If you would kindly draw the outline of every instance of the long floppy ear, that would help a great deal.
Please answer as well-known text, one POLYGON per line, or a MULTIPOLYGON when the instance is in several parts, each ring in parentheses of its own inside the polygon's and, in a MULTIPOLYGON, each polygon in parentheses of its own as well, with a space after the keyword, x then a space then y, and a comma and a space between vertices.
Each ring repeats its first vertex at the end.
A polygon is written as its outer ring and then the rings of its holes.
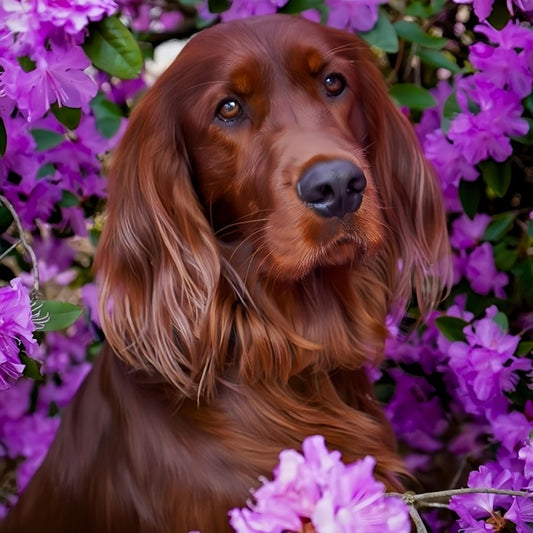
POLYGON ((110 173, 107 212, 95 262, 101 288, 100 299, 100 313, 105 335, 116 354, 133 367, 155 370, 188 397, 197 394, 198 375, 205 364, 195 359, 202 320, 219 280, 220 272, 219 255, 211 228, 203 212, 192 185, 186 156, 175 110, 177 96, 173 87, 172 73, 165 74, 147 94, 132 114, 128 128, 113 160, 110 173))
POLYGON ((414 289, 419 307, 423 314, 433 308, 442 297, 444 289, 451 285, 452 269, 445 210, 441 192, 435 172, 424 156, 411 124, 390 99, 381 74, 375 65, 371 51, 364 45, 360 44, 356 47, 359 109, 354 129, 364 127, 365 142, 374 178, 384 205, 383 214, 387 224, 388 241, 385 253, 388 260, 387 270, 396 274, 390 281, 393 297, 399 305, 408 301, 414 289))

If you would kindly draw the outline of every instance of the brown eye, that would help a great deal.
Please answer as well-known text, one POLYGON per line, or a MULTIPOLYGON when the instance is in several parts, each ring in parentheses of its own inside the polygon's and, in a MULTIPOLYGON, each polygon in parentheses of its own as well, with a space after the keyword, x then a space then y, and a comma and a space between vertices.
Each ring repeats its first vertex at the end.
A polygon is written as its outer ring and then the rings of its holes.
POLYGON ((342 75, 333 73, 327 76, 324 81, 324 86, 327 92, 327 96, 337 96, 341 94, 344 90, 346 86, 346 82, 342 75))
POLYGON ((216 117, 223 121, 230 121, 234 120, 239 117, 242 111, 242 107, 238 101, 233 99, 227 99, 222 102, 218 107, 216 117))

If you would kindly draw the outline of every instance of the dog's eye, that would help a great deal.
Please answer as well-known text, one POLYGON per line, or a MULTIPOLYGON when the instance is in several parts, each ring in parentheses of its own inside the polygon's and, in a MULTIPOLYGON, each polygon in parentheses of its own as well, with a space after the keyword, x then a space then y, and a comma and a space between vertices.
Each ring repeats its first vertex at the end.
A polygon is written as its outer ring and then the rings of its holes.
POLYGON ((237 119, 240 115, 242 111, 242 107, 238 101, 234 99, 227 99, 222 101, 218 107, 216 115, 220 120, 225 121, 231 121, 237 119))
POLYGON ((332 73, 327 76, 324 81, 324 86, 327 92, 327 96, 338 96, 345 90, 346 84, 344 77, 340 74, 332 73))

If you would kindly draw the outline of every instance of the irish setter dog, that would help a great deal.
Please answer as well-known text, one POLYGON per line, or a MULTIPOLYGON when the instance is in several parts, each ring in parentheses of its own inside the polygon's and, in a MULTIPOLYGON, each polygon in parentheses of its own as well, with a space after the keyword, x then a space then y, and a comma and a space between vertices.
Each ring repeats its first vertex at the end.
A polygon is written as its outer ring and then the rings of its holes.
POLYGON ((229 530, 227 510, 244 505, 262 475, 269 477, 282 449, 299 448, 305 436, 323 434, 330 449, 339 449, 347 463, 370 454, 377 459, 376 475, 390 489, 400 488, 403 469, 393 435, 372 392, 365 365, 379 363, 386 335, 386 315, 405 306, 414 289, 419 307, 429 309, 439 297, 449 270, 445 214, 436 179, 422 154, 407 118, 393 105, 368 47, 353 35, 284 14, 217 25, 195 36, 137 106, 111 168, 107 217, 95 263, 101 285, 101 313, 107 344, 65 415, 47 458, 3 524, 2 533, 141 533, 220 532, 229 530))

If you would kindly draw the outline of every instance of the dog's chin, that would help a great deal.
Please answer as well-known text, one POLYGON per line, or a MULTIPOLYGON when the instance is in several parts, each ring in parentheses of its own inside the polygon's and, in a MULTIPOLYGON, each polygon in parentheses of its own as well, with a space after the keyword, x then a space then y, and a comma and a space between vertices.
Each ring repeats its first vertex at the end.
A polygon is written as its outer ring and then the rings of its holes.
POLYGON ((362 261, 377 254, 379 248, 376 244, 361 240, 353 236, 344 236, 331 242, 314 247, 309 247, 305 254, 292 254, 280 256, 271 255, 265 267, 269 269, 268 276, 280 281, 295 282, 305 280, 308 276, 332 269, 340 269, 355 270, 362 261))

